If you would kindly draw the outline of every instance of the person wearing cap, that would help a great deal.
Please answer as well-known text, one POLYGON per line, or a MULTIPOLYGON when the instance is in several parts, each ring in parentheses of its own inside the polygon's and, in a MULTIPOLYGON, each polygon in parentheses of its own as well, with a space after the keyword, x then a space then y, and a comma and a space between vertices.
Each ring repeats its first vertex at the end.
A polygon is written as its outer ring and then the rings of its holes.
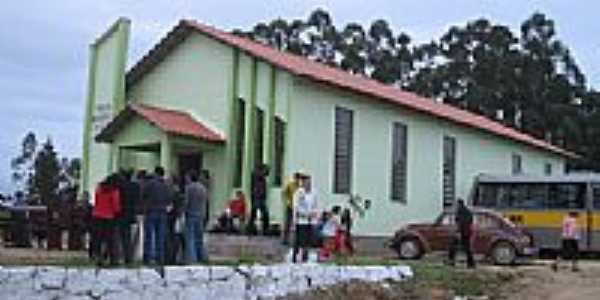
POLYGON ((292 225, 294 205, 294 196, 299 187, 300 178, 303 174, 300 172, 296 172, 291 179, 287 182, 282 190, 281 198, 283 203, 284 211, 285 209, 284 218, 284 223, 282 243, 285 245, 289 245, 289 237, 290 229, 292 225))
POLYGON ((299 252, 302 249, 302 261, 306 261, 308 258, 308 250, 314 246, 314 227, 318 221, 319 216, 317 206, 317 200, 311 184, 311 180, 309 176, 303 175, 300 181, 300 186, 294 196, 294 218, 296 231, 292 255, 292 259, 293 263, 296 263, 299 252))

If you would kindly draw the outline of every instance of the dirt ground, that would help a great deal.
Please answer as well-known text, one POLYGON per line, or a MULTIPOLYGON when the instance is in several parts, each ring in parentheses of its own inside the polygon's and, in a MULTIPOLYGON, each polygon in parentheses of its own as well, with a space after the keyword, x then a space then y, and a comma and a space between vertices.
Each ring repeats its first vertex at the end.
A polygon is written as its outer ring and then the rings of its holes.
POLYGON ((25 265, 82 265, 89 264, 87 257, 87 253, 79 251, 49 251, 42 249, 7 248, 0 247, 0 266, 25 265))
POLYGON ((527 266, 509 267, 481 266, 476 270, 457 269, 451 270, 441 266, 431 265, 426 267, 415 265, 415 278, 402 283, 375 283, 353 282, 341 284, 327 289, 316 290, 303 295, 290 295, 284 300, 325 300, 344 299, 348 300, 403 299, 419 300, 432 299, 436 300, 455 299, 540 300, 560 300, 564 299, 593 300, 600 299, 600 262, 585 261, 580 264, 581 270, 573 273, 566 265, 557 272, 551 270, 549 261, 538 261, 527 266))

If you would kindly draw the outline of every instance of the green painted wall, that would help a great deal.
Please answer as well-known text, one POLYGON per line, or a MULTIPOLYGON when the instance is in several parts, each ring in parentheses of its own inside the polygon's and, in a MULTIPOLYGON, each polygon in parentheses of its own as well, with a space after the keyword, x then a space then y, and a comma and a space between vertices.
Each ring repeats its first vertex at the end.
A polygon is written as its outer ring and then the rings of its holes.
MULTIPOLYGON (((195 118, 226 137, 230 137, 230 103, 233 93, 231 89, 233 60, 233 50, 200 34, 193 34, 179 45, 158 65, 127 91, 127 97, 131 101, 188 112, 195 118)), ((204 168, 211 172, 213 184, 211 197, 214 204, 211 214, 220 211, 229 197, 231 188, 228 178, 233 159, 229 159, 230 153, 227 149, 228 144, 214 148, 197 145, 204 153, 204 168)), ((172 173, 177 167, 176 158, 181 148, 174 144, 171 156, 172 173)))
POLYGON ((552 163, 555 170, 563 170, 565 164, 561 158, 474 130, 449 124, 440 120, 383 103, 378 104, 364 97, 303 80, 296 79, 291 104, 290 141, 289 158, 287 166, 288 172, 302 168, 313 175, 314 185, 318 191, 321 208, 328 208, 335 204, 346 204, 347 196, 332 193, 333 156, 334 148, 334 109, 337 105, 354 110, 354 147, 353 192, 373 201, 373 205, 364 218, 356 222, 357 235, 389 235, 401 225, 409 222, 430 221, 442 210, 441 194, 442 180, 442 141, 444 134, 455 136, 457 140, 457 197, 467 197, 474 177, 478 172, 509 173, 511 169, 511 153, 517 152, 522 154, 524 172, 542 174, 545 162, 552 163), (407 205, 390 201, 391 145, 391 130, 393 122, 403 122, 408 128, 408 154, 407 205))
POLYGON ((193 34, 179 45, 160 63, 133 86, 128 89, 127 96, 129 100, 188 112, 194 117, 225 136, 228 129, 228 115, 229 91, 232 63, 232 49, 198 34, 193 34))

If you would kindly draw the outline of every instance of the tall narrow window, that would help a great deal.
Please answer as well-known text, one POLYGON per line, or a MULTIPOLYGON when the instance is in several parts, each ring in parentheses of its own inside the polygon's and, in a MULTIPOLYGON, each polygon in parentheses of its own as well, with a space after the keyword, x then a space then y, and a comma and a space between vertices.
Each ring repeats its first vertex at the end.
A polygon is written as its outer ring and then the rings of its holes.
POLYGON ((261 109, 257 107, 255 111, 255 121, 254 144, 254 166, 258 166, 264 163, 263 156, 264 131, 264 113, 261 109))
POLYGON ((443 185, 442 189, 443 197, 443 206, 448 207, 454 205, 455 197, 455 191, 456 149, 456 141, 454 137, 445 136, 443 142, 443 185))
POLYGON ((407 129, 405 125, 401 123, 394 123, 392 130, 392 163, 391 186, 391 200, 403 203, 407 202, 406 196, 407 166, 407 129))
POLYGON ((512 174, 514 175, 521 174, 522 172, 522 157, 518 154, 513 154, 512 157, 512 174))
POLYGON ((236 105, 237 113, 236 119, 237 123, 236 129, 237 133, 235 144, 235 166, 234 173, 233 184, 235 188, 240 188, 242 183, 242 172, 244 156, 245 130, 246 129, 245 122, 246 121, 245 114, 246 112, 244 99, 238 98, 236 105))
POLYGON ((275 116, 274 125, 274 139, 273 174, 273 184, 276 186, 281 186, 282 182, 283 172, 283 166, 285 151, 285 139, 286 123, 281 119, 275 116))
POLYGON ((544 171, 545 175, 549 176, 552 175, 552 165, 551 163, 547 163, 546 162, 544 171))
POLYGON ((351 110, 339 107, 335 107, 335 133, 334 166, 333 191, 334 193, 347 194, 351 192, 352 173, 353 151, 353 113, 351 110))

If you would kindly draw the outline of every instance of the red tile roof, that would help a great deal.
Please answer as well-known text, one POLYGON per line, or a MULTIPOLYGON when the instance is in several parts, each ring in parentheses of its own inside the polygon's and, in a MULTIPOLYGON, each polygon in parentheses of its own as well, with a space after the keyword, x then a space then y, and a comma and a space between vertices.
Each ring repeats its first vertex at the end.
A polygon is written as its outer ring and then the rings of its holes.
POLYGON ((382 84, 374 80, 351 74, 339 69, 315 62, 303 57, 280 51, 270 47, 242 37, 237 36, 191 20, 183 20, 162 41, 131 69, 127 76, 128 86, 134 83, 146 72, 161 61, 177 44, 188 36, 191 31, 198 32, 232 47, 238 48, 250 55, 256 57, 281 68, 295 75, 365 95, 409 109, 462 125, 482 130, 486 132, 564 156, 574 158, 578 157, 578 155, 516 130, 489 119, 483 116, 425 98, 413 93, 404 91, 392 86, 382 84))
POLYGON ((102 141, 110 141, 114 135, 125 123, 133 115, 137 115, 143 118, 155 126, 167 133, 197 138, 209 142, 222 143, 226 140, 218 133, 214 131, 202 123, 194 119, 191 115, 186 112, 156 107, 144 104, 136 103, 132 103, 108 124, 95 139, 102 141))

